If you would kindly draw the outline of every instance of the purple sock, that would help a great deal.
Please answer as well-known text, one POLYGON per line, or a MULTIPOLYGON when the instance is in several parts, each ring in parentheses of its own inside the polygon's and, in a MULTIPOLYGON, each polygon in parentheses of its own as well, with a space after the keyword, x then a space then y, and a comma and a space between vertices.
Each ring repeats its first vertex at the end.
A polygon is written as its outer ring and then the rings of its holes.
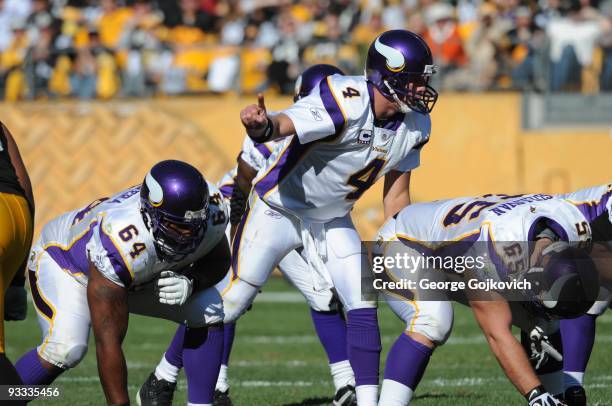
POLYGON ((175 334, 173 338, 164 355, 167 361, 179 369, 183 367, 183 343, 184 343, 186 327, 181 324, 177 329, 175 334))
POLYGON ((574 319, 561 320, 560 325, 561 329, 563 352, 563 368, 565 371, 578 372, 585 372, 587 364, 589 360, 594 343, 596 326, 596 316, 586 314, 582 316, 574 319))
POLYGON ((341 317, 341 313, 336 311, 317 311, 310 309, 312 319, 319 339, 327 354, 330 364, 348 360, 347 349, 347 330, 345 320, 341 317))
POLYGON ((188 384, 188 399, 190 403, 212 404, 213 400, 215 387, 220 368, 223 349, 224 333, 223 326, 219 325, 206 328, 190 329, 186 329, 185 336, 183 354, 183 359, 185 372, 188 384))
POLYGON ((433 352, 430 348, 414 340, 406 334, 402 333, 395 342, 388 353, 384 374, 384 379, 394 380, 407 386, 414 391, 422 378, 430 358, 433 352))
POLYGON ((230 323, 224 325, 224 333, 223 352, 222 357, 221 364, 227 366, 229 363, 229 359, 231 352, 235 335, 236 323, 230 323))
POLYGON ((24 385, 50 385, 64 370, 58 367, 54 367, 54 371, 50 371, 42 366, 36 347, 25 354, 16 362, 15 367, 24 385))
POLYGON ((379 369, 381 346, 381 341, 377 318, 377 308, 365 308, 352 310, 347 313, 347 341, 348 355, 351 366, 355 374, 356 386, 367 385, 378 385, 379 369))

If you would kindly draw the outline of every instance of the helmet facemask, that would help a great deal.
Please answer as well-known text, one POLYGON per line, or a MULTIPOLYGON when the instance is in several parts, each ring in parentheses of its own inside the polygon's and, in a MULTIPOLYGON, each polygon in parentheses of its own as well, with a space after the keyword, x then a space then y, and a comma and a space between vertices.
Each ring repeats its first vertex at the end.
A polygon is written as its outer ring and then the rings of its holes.
POLYGON ((530 301, 531 307, 536 314, 551 319, 573 318, 585 313, 594 302, 598 291, 597 277, 591 260, 586 256, 580 255, 581 250, 570 246, 567 242, 559 241, 551 244, 542 251, 542 257, 535 266, 531 267, 521 278, 531 283, 531 289, 524 292, 530 301), (573 265, 576 269, 570 272, 555 272, 555 268, 563 267, 564 263, 560 265, 556 255, 563 255, 565 250, 572 250, 573 265), (556 273, 556 277, 550 277, 556 273))
POLYGON ((430 77, 435 71, 434 65, 428 65, 432 67, 431 73, 420 74, 408 73, 398 73, 383 79, 384 88, 382 93, 390 97, 399 105, 401 113, 407 113, 411 111, 415 111, 423 114, 427 114, 431 112, 438 98, 438 94, 436 90, 428 84, 430 77))
POLYGON ((173 215, 153 206, 148 200, 143 199, 143 208, 142 209, 143 217, 153 236, 156 249, 161 259, 170 262, 178 262, 195 251, 202 241, 207 230, 208 202, 202 210, 196 211, 187 211, 184 217, 180 217, 173 215))

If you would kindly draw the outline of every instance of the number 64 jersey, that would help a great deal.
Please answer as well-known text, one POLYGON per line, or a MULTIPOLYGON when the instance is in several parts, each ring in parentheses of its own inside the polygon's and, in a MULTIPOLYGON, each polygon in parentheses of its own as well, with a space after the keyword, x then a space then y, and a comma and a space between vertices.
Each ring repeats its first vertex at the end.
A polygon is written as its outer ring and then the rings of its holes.
POLYGON ((44 226, 41 235, 32 250, 28 267, 30 271, 39 272, 38 261, 41 255, 45 252, 67 273, 83 285, 87 284, 90 260, 107 279, 126 288, 148 282, 154 278, 163 270, 174 270, 178 272, 186 266, 210 252, 225 236, 225 230, 228 219, 228 207, 216 186, 208 182, 210 197, 208 227, 203 241, 196 250, 178 263, 170 263, 159 260, 152 235, 145 225, 140 209, 140 185, 128 189, 109 198, 98 199, 82 209, 66 213, 52 220, 44 226))
POLYGON ((281 112, 290 118, 296 130, 295 136, 287 138, 277 147, 254 181, 255 192, 270 205, 290 211, 299 217, 323 222, 346 215, 352 208, 356 200, 377 180, 391 170, 407 172, 419 166, 419 150, 428 141, 430 133, 430 117, 416 112, 397 114, 385 122, 376 122, 373 110, 373 87, 363 76, 346 76, 334 75, 326 78, 306 97, 302 98, 291 107, 281 112))

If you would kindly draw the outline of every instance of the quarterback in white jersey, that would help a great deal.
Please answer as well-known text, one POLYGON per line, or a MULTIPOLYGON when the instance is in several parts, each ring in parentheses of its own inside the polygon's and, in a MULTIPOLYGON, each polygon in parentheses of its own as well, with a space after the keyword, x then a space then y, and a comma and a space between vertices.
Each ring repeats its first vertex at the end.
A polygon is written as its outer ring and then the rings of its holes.
POLYGON ((558 328, 551 318, 575 317, 586 312, 595 299, 598 286, 597 273, 589 255, 568 243, 590 244, 590 226, 580 210, 563 200, 544 194, 530 195, 487 195, 476 198, 463 198, 415 204, 405 208, 381 228, 376 253, 384 260, 398 253, 405 253, 414 258, 452 257, 451 268, 424 265, 437 261, 422 261, 417 268, 407 271, 394 266, 385 266, 384 272, 394 281, 401 279, 413 280, 416 287, 405 292, 387 287, 383 294, 396 314, 406 322, 407 328, 395 342, 388 355, 379 405, 407 405, 424 372, 435 346, 443 345, 450 335, 453 321, 452 299, 458 299, 450 282, 456 283, 462 300, 468 302, 503 370, 530 405, 562 405, 552 396, 562 392, 559 373, 552 375, 552 362, 542 368, 542 354, 532 349, 530 340, 542 344, 558 357, 556 371, 560 369, 558 356, 546 335, 556 344, 553 334, 558 328), (511 302, 506 290, 480 288, 472 281, 516 283, 511 302), (510 328, 513 322, 526 333, 522 336, 532 359, 538 361, 538 378, 523 347, 514 337, 510 328), (537 241, 543 230, 551 230, 561 242, 541 247, 537 241), (436 299, 432 299, 429 281, 443 283, 436 299), (474 265, 459 272, 457 264, 465 264, 469 257, 474 265), (479 257, 483 266, 476 266, 479 257), (556 297, 555 292, 564 292, 556 297))
POLYGON ((31 289, 43 337, 42 343, 19 360, 16 367, 24 383, 31 385, 49 384, 62 372, 77 365, 86 354, 90 325, 94 330, 101 382, 108 402, 112 404, 128 404, 126 367, 121 344, 127 330, 128 312, 175 321, 192 327, 195 332, 223 321, 223 307, 220 295, 212 286, 225 275, 229 266, 229 246, 225 233, 228 217, 228 209, 215 186, 207 183, 197 169, 181 161, 162 161, 151 168, 142 185, 130 188, 107 199, 99 199, 85 207, 62 215, 46 224, 32 250, 28 266, 31 289))
MULTIPOLYGON (((610 304, 612 297, 607 289, 603 288, 599 299, 586 314, 574 319, 562 320, 560 324, 564 352, 563 361, 565 392, 565 401, 570 406, 585 406, 587 402, 586 393, 583 386, 585 372, 595 340, 596 319, 607 310, 610 304)), ((605 264, 595 261, 600 272, 610 267, 610 252, 612 252, 612 183, 581 189, 577 191, 559 196, 577 207, 589 221, 592 230, 594 245, 594 250, 606 251, 608 259, 605 264)))
POLYGON ((236 319, 246 310, 270 273, 287 253, 302 246, 317 289, 323 289, 334 286, 347 313, 347 343, 349 359, 355 375, 358 404, 365 406, 376 404, 380 352, 381 348, 375 300, 364 300, 361 295, 361 269, 367 266, 367 256, 350 217, 352 206, 374 182, 385 175, 385 192, 383 200, 386 216, 392 215, 409 203, 410 171, 418 167, 421 147, 428 142, 430 131, 430 113, 438 94, 426 83, 435 70, 430 49, 418 35, 404 30, 390 30, 378 36, 369 48, 365 76, 328 76, 309 95, 299 100, 291 107, 273 116, 267 115, 261 94, 258 105, 250 105, 241 111, 241 120, 251 138, 258 143, 286 137, 282 148, 276 150, 255 181, 248 208, 234 238, 232 260, 236 278, 223 295, 227 321, 236 319))
MULTIPOLYGON (((348 358, 346 347, 346 324, 332 288, 316 290, 307 263, 298 250, 293 250, 283 258, 278 267, 281 272, 302 294, 309 305, 314 326, 327 355, 335 389, 333 402, 334 406, 342 406, 355 405, 354 376, 348 358)), ((272 141, 266 144, 255 143, 247 136, 244 140, 241 151, 237 159, 237 165, 224 175, 218 184, 219 188, 231 207, 230 222, 233 227, 239 223, 246 207, 246 199, 251 189, 253 180, 260 169, 265 166, 266 162, 279 142, 272 141)), ((149 393, 153 395, 150 399, 140 399, 143 404, 161 404, 163 398, 170 399, 182 364, 182 348, 178 345, 180 332, 178 332, 153 373, 143 385, 139 393, 149 393)), ((229 322, 224 325, 224 337, 223 354, 215 392, 215 404, 223 405, 230 404, 228 374, 228 364, 236 328, 236 322, 229 322)), ((312 66, 305 70, 297 81, 295 96, 296 100, 306 96, 326 77, 337 73, 343 75, 339 69, 330 65, 320 64, 312 66)), ((222 290, 230 284, 233 275, 229 272, 227 277, 217 285, 217 289, 222 290)), ((230 231, 228 226, 228 235, 233 235, 235 228, 230 231)))

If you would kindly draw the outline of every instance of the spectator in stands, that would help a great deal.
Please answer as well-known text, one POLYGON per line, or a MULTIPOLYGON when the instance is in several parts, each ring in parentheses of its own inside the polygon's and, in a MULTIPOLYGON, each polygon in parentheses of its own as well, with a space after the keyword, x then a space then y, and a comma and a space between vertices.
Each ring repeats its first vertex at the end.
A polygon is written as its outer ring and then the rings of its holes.
POLYGON ((109 49, 116 49, 125 26, 132 16, 132 9, 127 7, 119 7, 116 0, 100 0, 100 16, 97 22, 97 31, 101 45, 109 49))
MULTIPOLYGON (((443 80, 446 75, 460 68, 466 64, 467 58, 458 29, 456 22, 454 8, 448 3, 437 2, 429 6, 425 12, 428 27, 423 37, 431 48, 434 58, 434 62, 440 67, 439 75, 434 75, 438 81, 443 80)), ((431 85, 435 87, 440 87, 440 84, 435 83, 431 85)))
POLYGON ((603 15, 607 17, 606 30, 605 34, 600 38, 599 42, 602 52, 602 69, 600 81, 600 88, 604 91, 612 91, 612 0, 607 0, 602 6, 603 15))
POLYGON ((134 12, 132 17, 127 23, 122 34, 119 46, 120 49, 126 52, 126 59, 122 77, 122 92, 124 96, 131 97, 141 97, 148 94, 146 65, 148 56, 152 52, 156 52, 160 46, 160 42, 155 34, 154 30, 161 22, 162 17, 154 11, 149 1, 145 0, 136 0, 133 7, 134 12))
POLYGON ((603 32, 600 17, 593 18, 592 13, 582 13, 583 6, 576 1, 570 5, 563 17, 552 19, 546 29, 550 42, 550 58, 552 63, 550 75, 550 91, 561 91, 568 87, 576 88, 580 85, 582 69, 592 67, 593 58, 596 42, 603 32))
MULTIPOLYGON (((29 97, 33 99, 40 97, 47 97, 51 95, 49 88, 49 81, 52 75, 56 56, 58 51, 55 47, 56 23, 49 14, 41 13, 33 19, 36 20, 36 40, 31 42, 31 46, 28 52, 26 68, 26 75, 29 93, 29 97)), ((46 3, 44 1, 35 2, 35 8, 37 3, 46 3)))
POLYGON ((279 40, 272 49, 272 61, 267 69, 268 84, 274 88, 282 94, 292 94, 294 84, 300 69, 300 45, 297 41, 295 36, 296 32, 296 26, 294 18, 291 14, 285 11, 278 16, 277 24, 280 35, 279 40))
POLYGON ((507 34, 507 38, 509 46, 509 63, 511 72, 512 86, 516 89, 525 90, 532 89, 545 90, 545 84, 543 81, 545 66, 546 66, 544 49, 545 45, 545 39, 544 32, 533 22, 531 10, 526 7, 520 7, 514 12, 515 22, 515 27, 510 30, 507 34))
POLYGON ((23 69, 23 64, 30 44, 30 40, 27 33, 25 20, 21 19, 16 19, 11 22, 12 34, 11 41, 1 54, 0 63, 0 74, 4 89, 4 98, 9 101, 15 101, 23 97, 25 90, 25 79, 23 69))

